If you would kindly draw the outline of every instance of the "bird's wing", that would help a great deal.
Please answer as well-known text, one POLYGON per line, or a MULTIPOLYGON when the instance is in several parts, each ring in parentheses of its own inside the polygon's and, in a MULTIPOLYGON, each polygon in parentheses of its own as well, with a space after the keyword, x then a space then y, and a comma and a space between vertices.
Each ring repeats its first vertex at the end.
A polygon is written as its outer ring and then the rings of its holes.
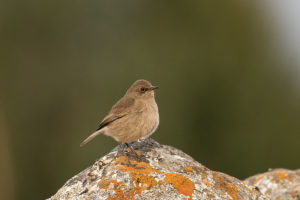
POLYGON ((114 105, 109 113, 103 120, 100 124, 97 130, 93 133, 80 144, 80 146, 83 146, 94 138, 98 135, 103 133, 103 130, 100 130, 105 127, 112 122, 117 120, 128 115, 133 113, 137 113, 142 112, 142 107, 140 106, 135 106, 135 108, 132 107, 135 105, 135 100, 132 98, 122 98, 114 105))
POLYGON ((99 126, 97 130, 99 130, 106 126, 112 122, 121 118, 135 111, 132 108, 135 102, 134 98, 122 98, 114 105, 109 113, 102 121, 99 126))
POLYGON ((99 130, 106 126, 112 122, 116 120, 125 116, 125 114, 123 115, 115 116, 111 116, 109 115, 102 121, 97 129, 98 130, 99 130))

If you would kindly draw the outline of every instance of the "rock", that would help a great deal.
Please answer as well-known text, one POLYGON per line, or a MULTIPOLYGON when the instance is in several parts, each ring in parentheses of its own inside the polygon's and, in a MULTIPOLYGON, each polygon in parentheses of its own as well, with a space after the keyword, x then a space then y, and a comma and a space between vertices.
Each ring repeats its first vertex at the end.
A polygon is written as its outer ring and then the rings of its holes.
POLYGON ((160 144, 151 139, 147 139, 141 142, 134 142, 130 144, 139 156, 137 158, 133 152, 128 151, 130 162, 137 167, 130 166, 126 164, 126 158, 124 152, 124 146, 120 145, 111 151, 110 153, 98 160, 91 166, 69 180, 50 200, 61 200, 65 199, 78 200, 103 200, 124 199, 148 200, 146 199, 157 200, 161 199, 166 200, 193 199, 206 200, 222 199, 243 200, 259 200, 268 199, 253 187, 246 185, 244 182, 223 173, 213 171, 205 167, 183 152, 175 148, 160 144))
POLYGON ((300 169, 294 171, 285 169, 275 169, 268 172, 267 172, 250 177, 245 180, 245 183, 251 185, 255 187, 269 198, 269 199, 274 200, 300 200, 300 169))

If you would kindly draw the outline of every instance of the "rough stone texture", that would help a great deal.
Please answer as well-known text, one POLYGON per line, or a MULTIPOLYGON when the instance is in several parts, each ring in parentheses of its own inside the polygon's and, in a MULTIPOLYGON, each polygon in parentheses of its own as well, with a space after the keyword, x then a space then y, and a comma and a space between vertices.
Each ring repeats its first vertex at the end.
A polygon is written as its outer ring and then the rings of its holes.
POLYGON ((131 143, 131 145, 140 156, 136 157, 133 152, 129 153, 130 160, 132 164, 136 165, 136 169, 126 164, 126 159, 123 146, 118 146, 105 156, 98 160, 91 166, 69 180, 55 195, 49 199, 56 200, 70 199, 74 200, 93 199, 98 200, 127 199, 145 200, 149 199, 154 200, 158 199, 169 200, 189 199, 212 200, 216 199, 237 200, 260 200, 267 199, 254 187, 246 185, 245 183, 233 177, 219 172, 215 172, 210 170, 196 161, 192 158, 181 151, 169 146, 162 145, 151 139, 146 139, 145 141, 131 143))
POLYGON ((300 169, 294 171, 285 169, 275 169, 268 172, 260 174, 250 177, 245 180, 245 183, 251 185, 255 187, 261 192, 266 195, 269 199, 274 200, 300 200, 300 169))

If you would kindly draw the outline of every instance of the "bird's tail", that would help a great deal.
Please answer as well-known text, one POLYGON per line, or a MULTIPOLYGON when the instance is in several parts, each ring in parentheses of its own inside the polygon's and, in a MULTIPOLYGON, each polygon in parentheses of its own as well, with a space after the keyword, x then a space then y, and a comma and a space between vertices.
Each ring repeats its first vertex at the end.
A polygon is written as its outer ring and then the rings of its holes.
POLYGON ((83 141, 80 145, 80 147, 84 146, 86 144, 94 138, 100 134, 102 134, 104 132, 103 129, 99 129, 101 130, 98 130, 93 133, 83 141))

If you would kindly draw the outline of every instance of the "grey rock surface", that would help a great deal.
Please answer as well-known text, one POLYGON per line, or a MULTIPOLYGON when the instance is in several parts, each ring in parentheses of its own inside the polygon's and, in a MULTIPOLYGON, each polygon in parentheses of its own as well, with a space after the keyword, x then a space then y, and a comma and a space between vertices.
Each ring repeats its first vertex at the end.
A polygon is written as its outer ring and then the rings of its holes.
POLYGON ((126 164, 126 157, 124 154, 124 146, 120 145, 111 151, 110 153, 96 161, 94 164, 67 181, 65 185, 53 196, 48 200, 88 200, 111 200, 115 199, 138 200, 175 200, 188 199, 211 200, 220 200, 225 199, 230 200, 261 200, 268 199, 252 186, 247 185, 246 183, 228 175, 208 169, 183 152, 175 148, 160 144, 151 139, 147 139, 141 142, 135 142, 130 144, 139 156, 137 157, 133 152, 128 151, 130 161, 135 167, 126 164))
POLYGON ((300 200, 300 169, 296 170, 280 169, 272 169, 267 172, 250 177, 245 180, 245 184, 251 185, 255 187, 268 197, 269 199, 274 200, 300 200))

